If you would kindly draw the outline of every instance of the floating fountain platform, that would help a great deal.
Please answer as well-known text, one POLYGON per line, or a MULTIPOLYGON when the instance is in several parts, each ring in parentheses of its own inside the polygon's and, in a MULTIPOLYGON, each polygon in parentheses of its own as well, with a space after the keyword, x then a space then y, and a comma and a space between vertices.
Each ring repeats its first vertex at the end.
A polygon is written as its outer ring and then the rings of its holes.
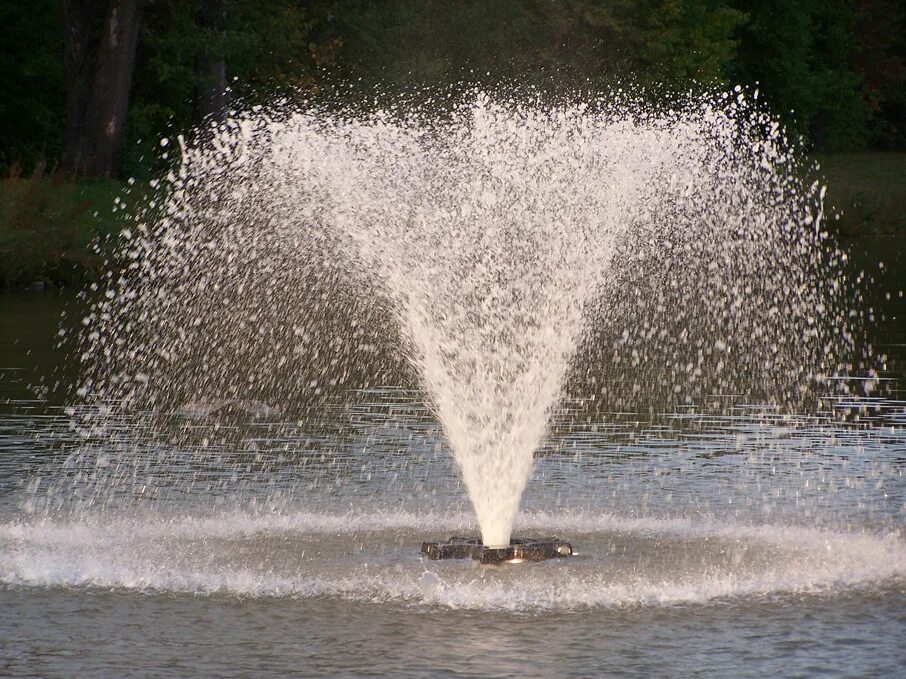
POLYGON ((421 552, 431 560, 462 559, 470 558, 483 564, 520 563, 526 561, 541 561, 557 558, 565 558, 573 555, 572 545, 568 542, 553 538, 513 538, 508 546, 495 547, 485 546, 480 539, 454 536, 445 542, 422 542, 421 552))

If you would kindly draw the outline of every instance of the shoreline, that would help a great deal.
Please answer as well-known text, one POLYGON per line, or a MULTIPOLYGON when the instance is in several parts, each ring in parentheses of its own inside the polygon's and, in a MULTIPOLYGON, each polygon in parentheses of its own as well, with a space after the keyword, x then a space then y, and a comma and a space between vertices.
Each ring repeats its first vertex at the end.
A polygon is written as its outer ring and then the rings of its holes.
MULTIPOLYGON (((0 179, 0 291, 17 291, 79 287, 96 280, 104 273, 104 254, 95 250, 96 241, 114 237, 130 217, 130 208, 121 198, 143 193, 143 186, 116 180, 72 180, 53 173, 36 172, 30 176, 13 176, 0 179)), ((813 157, 819 164, 819 178, 829 186, 826 199, 827 213, 833 215, 827 226, 838 240, 848 244, 864 239, 880 237, 894 238, 906 233, 906 152, 871 152, 817 154, 813 157)))

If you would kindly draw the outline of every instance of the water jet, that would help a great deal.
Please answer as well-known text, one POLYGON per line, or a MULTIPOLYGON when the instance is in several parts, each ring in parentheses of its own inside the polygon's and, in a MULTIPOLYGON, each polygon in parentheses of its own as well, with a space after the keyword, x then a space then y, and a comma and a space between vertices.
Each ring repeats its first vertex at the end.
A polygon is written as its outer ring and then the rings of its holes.
POLYGON ((379 384, 401 383, 417 387, 440 425, 477 518, 482 545, 523 546, 510 541, 523 494, 570 382, 600 397, 599 402, 640 407, 641 394, 657 394, 666 403, 692 403, 718 394, 743 393, 781 403, 794 401, 839 367, 853 342, 837 255, 826 243, 820 187, 803 183, 799 158, 767 116, 747 107, 740 93, 679 102, 674 110, 656 111, 624 98, 555 107, 536 101, 517 102, 480 92, 437 119, 423 111, 340 115, 317 109, 237 114, 195 145, 180 140, 181 162, 162 190, 161 204, 124 234, 125 275, 111 277, 87 318, 80 351, 87 380, 81 391, 124 412, 177 411, 212 395, 240 414, 260 411, 246 404, 274 404, 284 418, 309 426, 310 404, 329 395, 379 384), (584 375, 600 375, 606 366, 626 383, 616 395, 608 382, 582 383, 584 375))

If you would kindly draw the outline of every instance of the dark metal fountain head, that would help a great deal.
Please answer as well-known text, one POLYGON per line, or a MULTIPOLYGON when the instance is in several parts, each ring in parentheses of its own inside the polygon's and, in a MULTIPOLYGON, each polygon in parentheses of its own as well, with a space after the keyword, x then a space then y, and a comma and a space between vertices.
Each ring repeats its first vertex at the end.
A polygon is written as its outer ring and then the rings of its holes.
POLYGON ((431 560, 462 559, 470 558, 483 564, 520 563, 527 561, 541 561, 557 558, 565 558, 574 555, 571 543, 555 538, 512 538, 509 545, 497 547, 485 546, 480 539, 454 536, 445 542, 422 542, 421 552, 431 560))

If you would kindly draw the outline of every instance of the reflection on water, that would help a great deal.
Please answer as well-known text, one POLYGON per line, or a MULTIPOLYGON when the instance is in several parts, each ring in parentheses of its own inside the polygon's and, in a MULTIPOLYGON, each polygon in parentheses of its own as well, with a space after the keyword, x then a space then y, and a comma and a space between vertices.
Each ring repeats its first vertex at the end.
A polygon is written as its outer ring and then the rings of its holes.
POLYGON ((521 534, 558 534, 573 541, 580 554, 570 560, 512 567, 484 567, 471 562, 423 562, 417 552, 420 541, 478 530, 438 426, 415 392, 387 389, 355 393, 324 411, 317 427, 232 413, 203 419, 177 413, 155 430, 160 438, 127 446, 129 427, 149 426, 145 417, 106 433, 79 430, 79 412, 14 404, 1 421, 0 627, 26 630, 7 637, 13 651, 5 673, 92 674, 115 667, 127 675, 140 666, 170 667, 160 675, 210 674, 371 673, 411 676, 460 672, 477 676, 589 676, 604 672, 644 676, 668 667, 674 675, 715 674, 732 667, 736 676, 797 673, 892 676, 906 659, 902 646, 906 586, 904 402, 850 397, 826 403, 821 414, 796 417, 743 405, 718 414, 687 409, 654 419, 613 418, 559 427, 540 452, 516 527, 521 534), (182 639, 165 659, 161 645, 182 639), (227 643, 223 654, 203 651, 227 643))
MULTIPOLYGON (((450 507, 466 513, 465 495, 441 431, 417 393, 397 388, 351 393, 349 401, 324 408, 315 423, 231 417, 174 415, 162 417, 138 414, 131 419, 106 421, 103 429, 85 430, 76 408, 36 410, 28 404, 3 418, 0 475, 6 488, 19 491, 7 497, 7 511, 83 513, 150 506, 155 511, 188 511, 205 514, 216 508, 277 512, 316 507, 404 507, 415 512, 450 507)), ((616 417, 557 428, 536 455, 535 472, 523 504, 526 511, 608 511, 629 516, 715 515, 741 522, 806 522, 834 528, 895 529, 906 519, 906 403, 888 398, 828 398, 819 415, 795 416, 763 408, 740 406, 717 413, 701 413, 692 408, 659 415, 654 421, 616 417)))
POLYGON ((322 410, 316 424, 269 420, 258 411, 174 413, 163 418, 142 413, 101 430, 84 431, 76 408, 8 416, 2 474, 7 492, 0 533, 0 577, 7 585, 121 588, 143 592, 226 593, 247 597, 333 597, 341 600, 500 611, 568 610, 735 600, 742 607, 762 598, 807 593, 835 596, 853 589, 903 588, 906 575, 904 402, 850 397, 827 401, 820 415, 795 416, 747 405, 704 414, 690 408, 646 421, 603 417, 579 426, 565 404, 563 422, 541 450, 516 528, 526 534, 559 534, 573 541, 582 556, 562 563, 491 570, 468 563, 422 563, 417 550, 421 540, 478 530, 440 430, 416 392, 390 388, 356 392, 322 410))

